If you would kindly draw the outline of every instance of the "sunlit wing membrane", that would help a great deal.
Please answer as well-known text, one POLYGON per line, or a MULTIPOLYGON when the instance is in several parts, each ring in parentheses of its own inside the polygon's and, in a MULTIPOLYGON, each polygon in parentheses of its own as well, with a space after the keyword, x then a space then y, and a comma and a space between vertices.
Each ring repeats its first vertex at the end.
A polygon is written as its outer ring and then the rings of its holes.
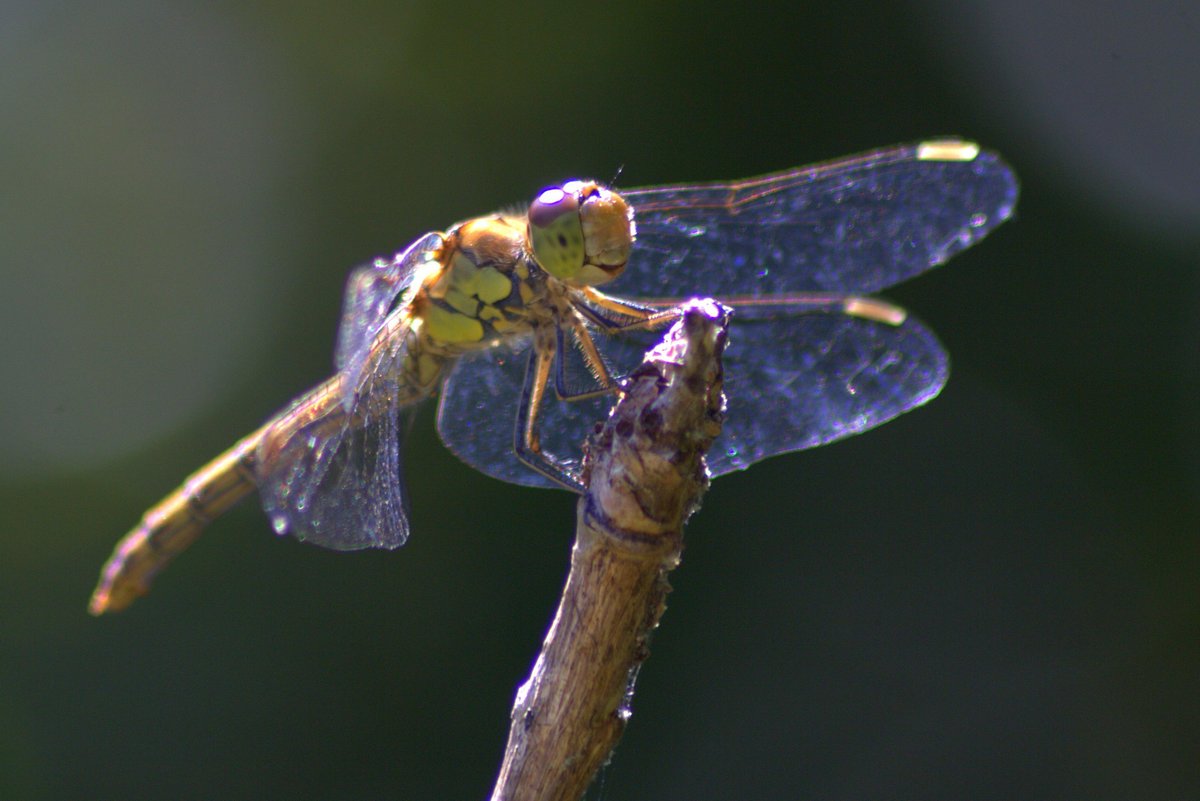
POLYGON ((770 456, 821 445, 866 431, 933 399, 945 384, 949 369, 947 355, 933 333, 909 315, 899 326, 845 314, 817 313, 789 319, 745 320, 733 327, 724 360, 728 409, 723 432, 708 453, 708 465, 713 477, 745 468, 770 456))
MULTIPOLYGON (((531 469, 517 459, 514 451, 516 420, 523 382, 532 344, 531 338, 527 336, 487 350, 467 354, 459 358, 443 388, 438 408, 437 427, 444 444, 465 463, 486 474, 507 482, 535 487, 560 488, 558 484, 531 469)), ((590 413, 592 423, 603 418, 606 399, 591 399, 568 403, 560 402, 550 391, 543 408, 566 407, 561 411, 570 419, 563 423, 582 435, 586 433, 587 418, 590 413)), ((568 470, 578 469, 579 448, 583 440, 581 435, 565 453, 553 453, 568 470)))
POLYGON ((344 295, 343 310, 336 338, 335 363, 337 370, 343 377, 343 403, 349 409, 353 393, 358 390, 363 368, 367 361, 372 343, 382 327, 389 313, 418 277, 418 269, 442 243, 441 234, 431 233, 420 238, 402 253, 397 254, 390 260, 380 258, 353 271, 348 279, 344 295))
POLYGON ((415 407, 412 392, 397 384, 405 354, 403 330, 394 331, 389 347, 371 358, 347 413, 339 380, 333 380, 317 391, 325 397, 305 396, 267 432, 259 451, 259 480, 263 506, 276 530, 332 549, 349 550, 371 547, 397 548, 405 543, 409 532, 407 493, 403 482, 401 453, 415 407))
POLYGON ((635 211, 637 238, 626 272, 611 284, 611 292, 629 297, 754 296, 816 291, 854 293, 873 293, 934 267, 975 242, 1011 215, 1017 196, 1017 180, 1007 165, 995 154, 968 143, 952 141, 893 147, 836 161, 734 182, 653 187, 622 192, 635 211))

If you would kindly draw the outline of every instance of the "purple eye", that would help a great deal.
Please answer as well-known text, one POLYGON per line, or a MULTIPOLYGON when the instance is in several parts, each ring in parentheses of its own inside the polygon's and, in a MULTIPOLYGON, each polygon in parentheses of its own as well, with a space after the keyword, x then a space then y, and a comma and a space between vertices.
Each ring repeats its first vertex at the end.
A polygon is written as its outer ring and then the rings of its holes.
POLYGON ((574 281, 585 263, 586 251, 580 213, 578 182, 562 186, 545 189, 530 204, 528 215, 528 231, 531 250, 538 264, 550 274, 561 280, 574 281))
POLYGON ((530 205, 528 217, 530 224, 538 228, 545 228, 551 225, 558 219, 566 214, 577 214, 579 209, 579 202, 575 196, 566 192, 561 188, 553 187, 542 191, 530 205))

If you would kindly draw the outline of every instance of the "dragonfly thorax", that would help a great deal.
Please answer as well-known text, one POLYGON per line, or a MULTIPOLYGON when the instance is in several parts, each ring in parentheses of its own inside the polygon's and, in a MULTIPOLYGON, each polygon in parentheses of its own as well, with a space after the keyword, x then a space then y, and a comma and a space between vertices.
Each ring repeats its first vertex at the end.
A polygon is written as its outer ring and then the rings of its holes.
POLYGON ((441 268, 414 300, 414 314, 422 321, 421 334, 434 344, 459 352, 485 346, 529 329, 545 292, 546 274, 531 263, 525 239, 524 222, 521 218, 497 215, 464 222, 448 232, 438 258, 441 268))

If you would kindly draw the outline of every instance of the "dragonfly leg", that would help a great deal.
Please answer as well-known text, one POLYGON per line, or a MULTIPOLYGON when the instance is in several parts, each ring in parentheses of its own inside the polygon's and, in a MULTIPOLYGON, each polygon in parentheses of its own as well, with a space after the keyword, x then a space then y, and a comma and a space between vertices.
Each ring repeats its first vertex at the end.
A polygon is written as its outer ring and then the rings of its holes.
POLYGON ((582 287, 579 291, 594 309, 582 304, 578 307, 590 320, 608 333, 617 333, 636 330, 652 330, 672 322, 679 317, 678 304, 674 303, 667 308, 650 306, 606 295, 592 287, 582 287), (602 314, 597 313, 597 309, 614 313, 620 319, 613 319, 602 314))
POLYGON ((538 431, 539 414, 544 400, 553 360, 556 356, 555 335, 548 330, 544 335, 540 330, 535 336, 535 341, 530 354, 520 398, 514 430, 513 450, 518 459, 527 466, 567 489, 579 493, 585 490, 580 479, 551 455, 542 451, 538 431))
POLYGON ((582 319, 575 317, 569 322, 558 326, 555 383, 556 396, 561 400, 570 402, 588 399, 616 392, 619 388, 618 382, 613 379, 611 371, 587 329, 582 319), (583 390, 573 390, 568 386, 566 358, 569 349, 565 339, 568 326, 583 357, 589 371, 596 384, 594 388, 583 390))
POLYGON ((555 387, 559 399, 566 401, 578 401, 616 392, 622 384, 613 374, 585 323, 590 321, 606 334, 612 335, 641 330, 653 330, 679 319, 678 305, 672 304, 670 308, 652 307, 605 295, 590 287, 583 287, 579 291, 589 303, 578 303, 575 307, 576 314, 566 321, 560 321, 558 333, 558 356, 555 387), (581 391, 569 389, 566 375, 566 355, 568 348, 564 340, 567 329, 571 333, 588 369, 597 384, 595 388, 581 391), (601 312, 611 312, 613 317, 601 312))
POLYGON ((622 384, 613 374, 585 323, 590 321, 606 334, 614 335, 628 332, 657 329, 679 318, 679 304, 651 306, 606 295, 591 287, 583 287, 578 290, 587 303, 577 303, 574 308, 576 313, 568 320, 560 321, 557 336, 558 351, 555 387, 558 398, 565 401, 579 401, 617 392, 622 384), (596 382, 595 388, 579 391, 568 388, 565 354, 570 350, 564 340, 567 329, 574 337, 574 345, 578 347, 589 371, 596 382))

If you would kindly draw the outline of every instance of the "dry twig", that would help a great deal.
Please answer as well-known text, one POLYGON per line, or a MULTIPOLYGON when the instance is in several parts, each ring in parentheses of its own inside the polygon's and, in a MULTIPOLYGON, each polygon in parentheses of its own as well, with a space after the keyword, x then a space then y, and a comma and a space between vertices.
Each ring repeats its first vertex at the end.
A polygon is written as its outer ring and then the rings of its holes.
POLYGON ((708 481, 702 457, 720 429, 724 406, 720 357, 724 346, 729 311, 712 301, 690 301, 680 319, 631 376, 625 392, 606 423, 589 444, 584 476, 590 491, 580 499, 570 572, 553 622, 528 681, 518 691, 504 760, 491 801, 577 801, 615 746, 629 717, 629 703, 637 670, 648 655, 648 639, 665 608, 669 572, 680 562, 683 522, 696 508, 708 481))

